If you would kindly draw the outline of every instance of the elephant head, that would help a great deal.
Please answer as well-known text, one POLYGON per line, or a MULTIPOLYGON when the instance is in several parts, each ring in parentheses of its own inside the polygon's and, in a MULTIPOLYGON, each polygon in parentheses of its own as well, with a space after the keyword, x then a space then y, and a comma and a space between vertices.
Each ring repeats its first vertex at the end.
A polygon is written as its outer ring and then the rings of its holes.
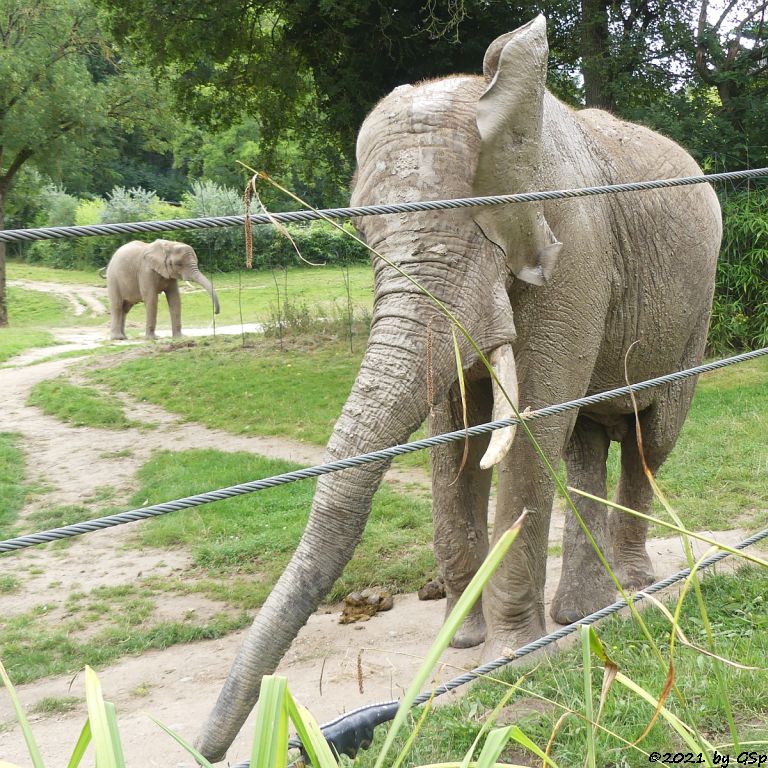
POLYGON ((217 295, 209 279, 200 272, 196 253, 192 247, 181 242, 158 239, 148 245, 142 256, 149 263, 154 271, 168 279, 178 279, 198 283, 208 292, 212 300, 216 315, 221 311, 217 295))
MULTIPOLYGON (((561 247, 538 208, 531 203, 510 213, 510 209, 466 209, 360 218, 356 223, 367 244, 386 258, 373 257, 375 300, 370 337, 359 373, 327 447, 327 459, 338 459, 405 442, 429 414, 428 390, 436 402, 443 398, 458 377, 450 321, 400 270, 405 271, 436 296, 461 323, 494 366, 500 382, 513 397, 517 389, 513 343, 516 335, 508 289, 514 278, 534 284, 547 280, 561 247)), ((540 18, 492 43, 485 57, 484 77, 460 76, 400 87, 384 98, 365 120, 357 141, 357 170, 351 205, 365 205, 527 191, 541 183, 538 174, 547 49, 544 18, 540 18)), ((255 703, 262 676, 273 671, 298 632, 343 571, 363 533, 374 494, 388 465, 381 462, 319 478, 307 528, 291 561, 259 613, 239 653, 198 744, 205 757, 220 760, 255 703)), ((483 468, 500 461, 511 445, 511 434, 497 431, 483 459, 483 468)), ((483 375, 476 348, 459 335, 462 364, 469 375, 483 375)), ((505 418, 512 409, 501 396, 494 405, 494 417, 505 418)))

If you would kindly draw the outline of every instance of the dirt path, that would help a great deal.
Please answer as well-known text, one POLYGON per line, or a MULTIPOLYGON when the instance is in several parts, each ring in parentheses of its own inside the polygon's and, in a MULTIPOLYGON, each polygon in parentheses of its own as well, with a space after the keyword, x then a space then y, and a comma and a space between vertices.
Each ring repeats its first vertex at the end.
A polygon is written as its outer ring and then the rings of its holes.
MULTIPOLYGON (((127 504, 135 472, 155 451, 213 447, 223 451, 245 451, 311 465, 322 460, 323 449, 282 439, 237 436, 181 421, 157 407, 130 402, 129 418, 163 426, 153 430, 130 429, 116 431, 68 426, 25 404, 35 383, 59 375, 77 362, 70 359, 0 368, 0 390, 3 396, 0 430, 20 433, 32 484, 44 487, 23 512, 24 516, 44 506, 96 504, 102 488, 114 489, 109 503, 127 504)), ((292 691, 322 721, 360 705, 400 696, 441 625, 444 602, 420 602, 412 595, 396 597, 394 609, 364 624, 338 625, 338 608, 324 609, 311 617, 278 670, 288 676, 292 691), (358 656, 362 650, 362 681, 358 680, 358 656)), ((191 740, 214 702, 243 633, 237 633, 223 639, 173 647, 124 659, 99 672, 106 698, 116 702, 128 766, 193 766, 192 761, 149 720, 150 713, 191 740)), ((66 548, 30 549, 0 561, 0 573, 15 574, 24 585, 18 592, 0 596, 0 613, 11 615, 44 603, 52 617, 72 590, 135 582, 139 575, 169 577, 188 570, 191 558, 183 551, 126 549, 136 526, 129 525, 79 538, 66 548)), ((63 764, 85 718, 83 702, 69 715, 33 715, 33 727, 44 757, 53 765, 63 764)), ((22 702, 30 709, 44 697, 83 696, 83 680, 66 677, 47 678, 18 688, 22 702)), ((0 760, 28 764, 23 739, 13 720, 7 697, 0 695, 0 760)), ((654 540, 648 545, 658 574, 668 574, 682 566, 682 553, 676 540, 654 540)), ((213 614, 222 607, 197 596, 182 599, 174 595, 158 598, 163 615, 175 615, 191 610, 213 614)), ((473 666, 478 660, 478 651, 449 651, 437 678, 453 677, 457 667, 473 666)), ((387 479, 427 487, 427 476, 416 470, 392 470, 387 479)), ((246 727, 228 756, 232 764, 247 759, 250 738, 246 727)), ((547 603, 551 600, 560 565, 559 557, 549 561, 547 603)), ((563 516, 556 514, 550 540, 560 543, 563 516)), ((742 539, 742 530, 714 534, 728 544, 742 539)), ((59 348, 38 353, 45 358, 59 348)))

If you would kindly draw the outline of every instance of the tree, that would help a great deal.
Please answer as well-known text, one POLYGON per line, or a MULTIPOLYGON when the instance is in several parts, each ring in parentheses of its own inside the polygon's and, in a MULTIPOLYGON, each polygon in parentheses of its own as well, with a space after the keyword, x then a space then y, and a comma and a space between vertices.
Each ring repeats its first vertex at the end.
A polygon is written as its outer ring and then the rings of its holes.
MULTIPOLYGON (((94 8, 84 0, 0 0, 0 104, 0 230, 5 226, 5 211, 9 192, 24 166, 33 165, 42 172, 55 168, 62 159, 91 146, 114 125, 128 129, 138 121, 145 122, 156 102, 154 85, 145 72, 137 68, 127 69, 100 30, 94 8)), ((0 242, 0 327, 8 323, 5 283, 5 245, 0 242)), ((155 141, 157 147, 162 140, 161 133, 155 141)))
MULTIPOLYGON (((460 71, 479 73, 487 43, 536 15, 536 3, 505 0, 465 0, 460 3, 408 0, 393 5, 375 0, 178 0, 171 5, 163 0, 125 0, 118 8, 107 0, 98 0, 110 16, 112 30, 121 42, 135 46, 151 65, 172 75, 175 92, 189 115, 213 128, 241 123, 246 116, 257 116, 264 146, 272 147, 287 130, 313 139, 313 150, 322 151, 330 164, 335 154, 349 160, 353 155, 355 137, 361 121, 378 99, 399 84, 460 71)), ((548 12, 565 15, 571 0, 548 3, 548 12)), ((555 55, 562 42, 558 25, 554 23, 549 41, 555 55)))
POLYGON ((713 116, 720 135, 719 147, 725 166, 765 165, 768 161, 768 30, 768 0, 730 0, 715 17, 707 0, 700 0, 701 4, 695 33, 694 50, 695 70, 703 85, 716 93, 720 103, 713 116))

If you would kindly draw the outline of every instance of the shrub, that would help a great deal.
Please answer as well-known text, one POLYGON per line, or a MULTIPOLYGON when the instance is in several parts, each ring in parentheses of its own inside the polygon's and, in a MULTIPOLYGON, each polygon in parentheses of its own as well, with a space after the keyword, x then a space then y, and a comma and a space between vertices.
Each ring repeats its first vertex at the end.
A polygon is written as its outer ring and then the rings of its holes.
POLYGON ((713 351, 762 347, 768 345, 768 294, 765 289, 768 284, 768 189, 733 194, 723 202, 723 242, 718 266, 712 320, 710 325, 709 344, 713 351))
MULTIPOLYGON (((75 222, 75 215, 79 202, 77 198, 67 193, 63 186, 55 184, 47 184, 40 190, 40 225, 45 227, 66 226, 72 226, 75 222)), ((28 252, 27 259, 31 262, 41 262, 54 267, 71 267, 76 259, 76 250, 75 241, 71 239, 37 241, 32 244, 28 252)))
POLYGON ((75 212, 75 224, 78 226, 86 226, 101 223, 102 219, 102 213, 107 203, 101 198, 91 199, 81 199, 75 212))
MULTIPOLYGON (((245 262, 245 240, 242 226, 226 227, 186 231, 183 239, 195 248, 202 264, 210 270, 231 271, 242 268, 245 262)), ((201 180, 193 183, 191 191, 183 196, 182 200, 190 218, 240 215, 244 213, 243 193, 233 188, 222 186, 210 180, 201 180)), ((271 239, 271 233, 262 231, 265 227, 254 228, 254 252, 261 252, 271 239)))
MULTIPOLYGON (((82 216, 84 224, 104 224, 137 221, 164 220, 187 217, 187 213, 184 209, 161 200, 155 192, 138 187, 129 188, 115 187, 108 195, 106 200, 83 201, 78 209, 78 215, 82 216)), ((148 232, 104 237, 89 237, 77 239, 77 249, 78 264, 96 267, 104 267, 116 249, 130 240, 143 240, 149 242, 159 237, 172 237, 171 233, 148 232)))

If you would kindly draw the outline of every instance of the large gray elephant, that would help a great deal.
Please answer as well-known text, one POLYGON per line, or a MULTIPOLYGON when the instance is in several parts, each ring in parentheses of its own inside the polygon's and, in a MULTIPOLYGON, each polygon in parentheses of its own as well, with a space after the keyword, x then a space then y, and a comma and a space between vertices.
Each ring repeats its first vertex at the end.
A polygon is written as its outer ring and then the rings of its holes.
MULTIPOLYGON (((721 231, 719 204, 710 185, 618 194, 564 201, 361 218, 357 225, 368 243, 438 296, 470 332, 508 392, 519 392, 519 407, 534 409, 623 385, 625 359, 630 380, 638 381, 698 363, 704 351, 721 231)), ((400 87, 384 98, 366 119, 359 134, 353 205, 449 198, 599 185, 701 173, 689 155, 667 138, 597 110, 574 111, 544 89, 548 51, 543 16, 491 43, 480 76, 459 76, 400 87)), ((435 552, 453 605, 488 550, 487 512, 492 466, 498 464, 499 478, 494 537, 528 509, 521 535, 454 642, 463 646, 485 641, 484 657, 493 657, 545 633, 544 586, 553 481, 521 429, 473 440, 463 469, 461 443, 433 451, 435 552)), ((402 443, 429 416, 432 433, 464 427, 450 325, 430 300, 383 260, 374 258, 375 302, 371 333, 359 374, 327 447, 330 460, 402 443)), ((291 561, 253 623, 199 741, 204 756, 220 759, 256 700, 262 675, 272 672, 298 632, 352 557, 387 464, 379 463, 319 478, 307 528, 291 561)), ((606 459, 610 440, 621 442, 621 476, 616 495, 620 503, 648 512, 652 496, 639 456, 631 400, 622 399, 531 423, 531 428, 550 463, 565 457, 569 483, 598 495, 606 494, 606 459)), ((575 519, 567 517, 562 576, 551 611, 557 622, 571 622, 613 600, 615 591, 575 519)), ((576 506, 627 588, 645 586, 653 577, 645 547, 646 525, 635 518, 609 516, 604 506, 576 498, 576 506)), ((674 446, 695 387, 690 380, 637 394, 645 457, 656 471, 674 446)), ((460 339, 472 424, 505 415, 511 410, 469 344, 460 339)))
POLYGON ((120 247, 113 255, 107 267, 106 275, 111 317, 111 339, 125 339, 125 322, 128 311, 137 303, 144 302, 146 310, 146 339, 155 339, 158 295, 164 291, 169 306, 173 337, 181 336, 181 302, 177 279, 197 282, 210 294, 216 315, 220 310, 219 301, 210 280, 200 272, 196 253, 192 247, 181 242, 158 239, 150 243, 132 241, 120 247))

